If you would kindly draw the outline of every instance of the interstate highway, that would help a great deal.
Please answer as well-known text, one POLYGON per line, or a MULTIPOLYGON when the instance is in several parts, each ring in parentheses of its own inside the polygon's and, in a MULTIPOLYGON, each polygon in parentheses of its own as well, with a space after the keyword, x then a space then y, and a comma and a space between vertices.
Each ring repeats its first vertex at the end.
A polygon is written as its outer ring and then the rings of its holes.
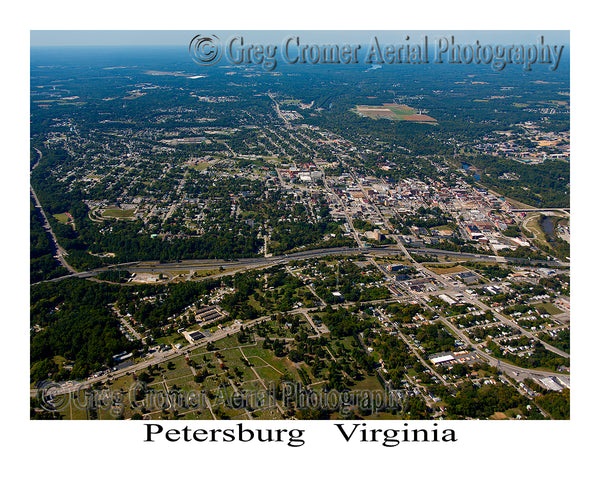
MULTIPOLYGON (((333 255, 357 255, 362 254, 379 255, 403 255, 405 250, 398 248, 373 248, 337 247, 330 248, 310 250, 265 258, 266 257, 244 258, 235 260, 217 259, 198 259, 184 260, 177 262, 161 263, 157 261, 149 261, 131 262, 103 267, 87 271, 79 272, 49 280, 53 282, 72 277, 87 278, 93 277, 101 272, 110 270, 121 269, 134 273, 148 273, 164 271, 192 270, 227 268, 245 269, 266 267, 272 265, 282 264, 294 261, 333 255)), ((469 253, 453 252, 428 248, 406 248, 410 253, 441 255, 480 261, 503 263, 511 261, 528 264, 548 266, 568 266, 568 263, 552 261, 532 260, 469 253)))

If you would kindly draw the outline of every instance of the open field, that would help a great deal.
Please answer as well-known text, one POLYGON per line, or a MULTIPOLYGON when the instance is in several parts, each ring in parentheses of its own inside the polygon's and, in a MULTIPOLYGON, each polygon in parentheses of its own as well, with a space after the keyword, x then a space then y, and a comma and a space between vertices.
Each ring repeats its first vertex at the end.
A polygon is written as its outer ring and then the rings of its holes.
POLYGON ((190 165, 189 168, 196 170, 202 171, 207 169, 210 165, 210 163, 206 162, 202 162, 192 165, 190 165))
POLYGON ((63 224, 67 224, 70 220, 68 216, 64 213, 59 213, 61 214, 54 214, 53 217, 58 221, 63 224))
POLYGON ((378 119, 382 118, 392 120, 410 121, 415 122, 433 123, 437 120, 429 116, 419 113, 414 109, 405 105, 390 103, 386 103, 381 106, 357 105, 356 107, 356 111, 359 115, 366 116, 373 119, 378 119))
POLYGON ((125 218, 129 218, 133 217, 135 211, 132 209, 127 210, 116 208, 107 208, 109 209, 105 209, 102 213, 102 216, 106 217, 125 218))
POLYGON ((533 306, 537 307, 541 306, 548 314, 553 315, 565 313, 562 310, 557 307, 552 303, 548 302, 545 303, 535 304, 533 306))

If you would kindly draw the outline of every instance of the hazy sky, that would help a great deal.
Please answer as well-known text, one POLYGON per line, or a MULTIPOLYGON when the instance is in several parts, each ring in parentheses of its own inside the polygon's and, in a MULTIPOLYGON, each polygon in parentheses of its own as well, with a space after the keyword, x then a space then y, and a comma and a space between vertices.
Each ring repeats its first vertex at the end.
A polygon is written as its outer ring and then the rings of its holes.
POLYGON ((569 44, 569 30, 539 31, 514 30, 510 31, 494 30, 481 31, 467 30, 441 31, 442 30, 418 31, 400 30, 396 31, 384 30, 345 31, 327 30, 322 31, 306 30, 255 31, 233 30, 229 31, 217 30, 193 31, 179 30, 173 31, 161 30, 31 30, 30 35, 31 46, 81 46, 104 45, 174 45, 187 45, 196 34, 214 34, 225 40, 235 34, 243 34, 256 42, 270 42, 278 44, 289 35, 299 35, 302 40, 313 42, 349 42, 364 43, 369 41, 373 34, 377 34, 378 39, 396 43, 404 42, 407 35, 411 37, 409 41, 418 42, 425 34, 432 38, 454 35, 457 42, 475 42, 495 44, 534 44, 542 34, 545 38, 545 43, 551 43, 565 45, 569 44))

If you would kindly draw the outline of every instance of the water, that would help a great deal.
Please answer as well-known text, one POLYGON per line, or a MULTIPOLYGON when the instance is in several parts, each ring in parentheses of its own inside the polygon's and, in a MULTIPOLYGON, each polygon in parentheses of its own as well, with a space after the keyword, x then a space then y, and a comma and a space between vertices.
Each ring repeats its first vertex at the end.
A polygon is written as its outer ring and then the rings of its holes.
POLYGON ((554 239, 554 228, 552 220, 552 218, 548 216, 547 216, 543 218, 541 222, 541 226, 542 230, 547 237, 549 242, 552 242, 554 239))
MULTIPOLYGON (((462 163, 461 166, 463 170, 467 173, 470 173, 469 170, 471 167, 471 165, 467 163, 462 163)), ((478 181, 480 180, 480 174, 476 173, 472 173, 473 178, 478 181)))

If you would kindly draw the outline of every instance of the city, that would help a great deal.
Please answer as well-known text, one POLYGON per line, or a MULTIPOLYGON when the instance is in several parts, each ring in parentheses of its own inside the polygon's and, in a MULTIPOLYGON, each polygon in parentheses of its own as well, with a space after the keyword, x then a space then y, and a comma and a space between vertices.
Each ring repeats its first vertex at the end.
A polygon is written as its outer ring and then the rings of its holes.
POLYGON ((342 73, 321 69, 302 76, 294 67, 269 72, 243 65, 196 73, 192 65, 160 59, 150 68, 91 59, 83 65, 65 60, 58 69, 47 69, 32 56, 31 113, 31 418, 126 419, 562 419, 569 418, 570 332, 569 77, 531 71, 531 79, 479 70, 443 71, 438 79, 407 73, 401 85, 392 72, 352 70, 342 73), (300 400, 333 393, 377 392, 395 400, 379 407, 367 404, 308 405, 300 400), (62 402, 65 397, 86 397, 92 402, 62 402))

